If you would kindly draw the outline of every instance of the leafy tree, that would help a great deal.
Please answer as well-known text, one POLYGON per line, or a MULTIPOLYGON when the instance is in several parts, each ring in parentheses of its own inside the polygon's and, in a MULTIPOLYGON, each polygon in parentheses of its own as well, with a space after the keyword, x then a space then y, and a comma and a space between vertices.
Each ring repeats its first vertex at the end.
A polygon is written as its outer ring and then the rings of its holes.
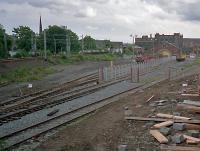
POLYGON ((4 30, 2 26, 0 26, 0 57, 4 57, 5 50, 4 49, 4 30))
MULTIPOLYGON (((80 50, 80 45, 77 34, 68 29, 54 25, 53 26, 49 26, 45 31, 46 31, 47 45, 47 49, 48 49, 52 52, 56 51, 55 50, 55 42, 56 44, 56 48, 57 52, 62 50, 65 51, 66 51, 66 47, 67 43, 70 44, 70 48, 72 52, 75 52, 80 50), (67 42, 67 39, 70 39, 70 42, 67 42)), ((40 38, 42 43, 40 45, 42 50, 44 43, 43 45, 44 40, 43 42, 44 33, 42 33, 40 38)))
POLYGON ((90 36, 85 36, 83 40, 84 42, 84 50, 87 50, 96 49, 96 44, 95 39, 94 39, 90 36))
POLYGON ((32 47, 31 42, 32 35, 33 36, 36 34, 29 28, 31 27, 25 26, 20 26, 16 28, 14 28, 13 32, 16 38, 17 38, 16 42, 18 50, 19 49, 26 50, 26 51, 30 51, 32 47))
POLYGON ((12 49, 11 48, 11 38, 7 33, 6 35, 4 27, 0 24, 0 58, 4 58, 8 56, 8 50, 12 49), (8 48, 5 47, 6 45, 7 47, 8 48), (5 40, 6 40, 6 44, 5 41, 5 40), (5 38, 7 39, 3 39, 5 38))

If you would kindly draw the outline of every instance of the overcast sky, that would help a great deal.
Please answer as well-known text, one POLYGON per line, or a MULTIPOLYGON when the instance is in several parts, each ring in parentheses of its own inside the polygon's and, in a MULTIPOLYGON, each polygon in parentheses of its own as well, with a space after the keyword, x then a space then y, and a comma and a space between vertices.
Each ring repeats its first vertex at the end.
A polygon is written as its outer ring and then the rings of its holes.
POLYGON ((39 16, 42 15, 43 27, 47 27, 49 25, 65 25, 80 36, 82 34, 91 36, 97 39, 109 39, 117 41, 131 42, 131 34, 140 36, 144 34, 154 34, 158 32, 165 34, 171 34, 175 32, 180 32, 186 37, 200 37, 200 0, 0 0, 0 22, 6 29, 8 33, 11 33, 13 27, 16 27, 20 25, 26 25, 31 27, 37 33, 39 29, 39 16))

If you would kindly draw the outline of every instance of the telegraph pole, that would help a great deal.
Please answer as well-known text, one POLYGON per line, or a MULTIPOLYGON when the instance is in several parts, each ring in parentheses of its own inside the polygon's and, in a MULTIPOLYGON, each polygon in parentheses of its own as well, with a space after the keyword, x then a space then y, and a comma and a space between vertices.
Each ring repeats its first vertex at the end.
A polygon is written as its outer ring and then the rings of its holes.
POLYGON ((55 36, 54 38, 54 53, 56 56, 56 51, 57 47, 56 49, 57 46, 55 36))
POLYGON ((5 32, 5 30, 3 34, 4 34, 4 47, 6 55, 7 57, 8 53, 7 42, 7 38, 5 32))
POLYGON ((71 47, 70 36, 69 37, 66 33, 66 45, 67 57, 71 56, 70 55, 70 53, 71 49, 70 51, 71 47))
POLYGON ((32 52, 34 50, 33 41, 33 34, 31 34, 31 46, 32 52))
POLYGON ((68 36, 68 56, 70 56, 71 50, 71 45, 70 36, 68 36))
POLYGON ((153 57, 155 57, 155 39, 153 39, 153 57))
POLYGON ((14 35, 12 35, 12 51, 14 51, 14 47, 15 43, 14 35))
POLYGON ((68 37, 66 33, 66 48, 67 58, 68 56, 68 37))
POLYGON ((44 53, 45 61, 47 61, 47 53, 46 50, 47 52, 46 47, 46 30, 44 30, 44 53))
POLYGON ((83 51, 84 47, 83 35, 81 36, 82 38, 82 53, 84 50, 83 51))
POLYGON ((37 45, 37 39, 35 34, 34 48, 35 53, 36 55, 37 45))

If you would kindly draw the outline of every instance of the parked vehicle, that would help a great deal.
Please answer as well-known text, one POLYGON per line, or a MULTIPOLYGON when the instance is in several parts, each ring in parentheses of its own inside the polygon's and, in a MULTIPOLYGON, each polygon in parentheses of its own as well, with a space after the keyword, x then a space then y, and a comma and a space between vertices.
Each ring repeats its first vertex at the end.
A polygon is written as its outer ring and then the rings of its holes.
POLYGON ((143 63, 145 61, 144 57, 140 56, 137 56, 135 59, 136 62, 139 63, 143 63))
POLYGON ((154 57, 148 56, 137 56, 135 59, 136 62, 139 63, 144 63, 144 62, 152 59, 154 57))

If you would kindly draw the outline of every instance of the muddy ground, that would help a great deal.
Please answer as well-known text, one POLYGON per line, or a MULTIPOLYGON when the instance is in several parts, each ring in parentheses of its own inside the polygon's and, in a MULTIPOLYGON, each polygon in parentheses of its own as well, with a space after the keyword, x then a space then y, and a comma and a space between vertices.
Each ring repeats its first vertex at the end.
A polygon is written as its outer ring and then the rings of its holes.
POLYGON ((187 91, 190 90, 189 93, 195 93, 197 89, 198 79, 196 75, 176 81, 166 81, 156 85, 143 91, 133 94, 129 92, 128 96, 125 97, 114 103, 102 108, 91 114, 81 118, 71 123, 66 125, 63 129, 45 142, 42 145, 35 149, 35 151, 113 151, 117 150, 118 145, 122 144, 126 144, 128 147, 128 151, 134 151, 138 149, 141 151, 153 151, 159 150, 160 144, 149 134, 149 130, 152 125, 156 123, 152 122, 128 121, 124 119, 125 108, 127 107, 133 111, 133 116, 147 117, 151 117, 157 113, 168 113, 172 114, 175 112, 181 113, 181 116, 191 117, 195 119, 200 119, 200 117, 198 114, 194 115, 187 112, 186 111, 182 112, 175 109, 177 103, 186 99, 194 100, 198 100, 200 98, 194 98, 182 97, 178 92, 183 90, 182 83, 188 83, 187 91), (165 104, 161 106, 155 106, 154 102, 160 100, 168 100, 165 104), (145 102, 153 95, 156 96, 148 103, 145 102))

